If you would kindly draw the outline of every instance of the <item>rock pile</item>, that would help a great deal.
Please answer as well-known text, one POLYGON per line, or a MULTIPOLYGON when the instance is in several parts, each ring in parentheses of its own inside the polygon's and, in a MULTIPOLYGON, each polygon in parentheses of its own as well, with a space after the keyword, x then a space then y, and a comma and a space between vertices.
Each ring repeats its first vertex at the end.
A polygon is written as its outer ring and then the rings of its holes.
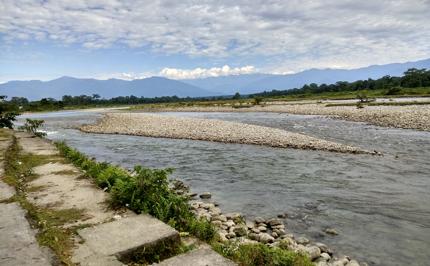
POLYGON ((215 203, 199 201, 195 201, 191 203, 191 208, 198 218, 202 218, 211 222, 217 230, 220 240, 224 242, 229 241, 238 241, 241 243, 262 243, 272 247, 278 247, 304 253, 308 255, 317 266, 364 266, 368 264, 364 263, 359 264, 356 260, 353 260, 346 256, 339 258, 335 257, 332 250, 322 243, 312 243, 309 239, 302 237, 297 238, 293 235, 287 232, 283 221, 278 218, 265 219, 261 217, 257 217, 252 221, 245 221, 244 217, 239 213, 231 213, 223 214, 221 210, 215 203))

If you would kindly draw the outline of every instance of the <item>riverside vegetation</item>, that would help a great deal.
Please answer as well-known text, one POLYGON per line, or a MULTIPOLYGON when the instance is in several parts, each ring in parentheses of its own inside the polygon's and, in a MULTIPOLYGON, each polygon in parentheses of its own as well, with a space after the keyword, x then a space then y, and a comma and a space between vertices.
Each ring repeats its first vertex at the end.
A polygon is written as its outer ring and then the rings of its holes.
POLYGON ((130 172, 108 163, 95 161, 62 142, 56 144, 62 155, 78 167, 85 171, 86 175, 94 180, 102 188, 110 192, 112 206, 125 206, 138 213, 144 212, 150 214, 174 227, 181 232, 188 232, 209 243, 219 252, 225 256, 232 259, 241 265, 293 265, 304 266, 313 265, 309 257, 303 252, 297 252, 285 247, 269 247, 262 243, 247 243, 240 245, 236 242, 222 241, 215 226, 207 219, 196 216, 189 204, 189 196, 177 193, 169 187, 168 176, 172 169, 149 169, 137 166, 130 172))

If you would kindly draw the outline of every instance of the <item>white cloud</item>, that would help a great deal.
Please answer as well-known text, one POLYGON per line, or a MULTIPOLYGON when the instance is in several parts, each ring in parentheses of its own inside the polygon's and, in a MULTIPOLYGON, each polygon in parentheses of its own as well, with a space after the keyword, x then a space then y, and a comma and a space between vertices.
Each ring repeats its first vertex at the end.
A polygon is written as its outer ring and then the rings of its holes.
POLYGON ((196 1, 186 1, 161 0, 155 1, 85 0, 54 0, 38 1, 16 0, 1 0, 0 5, 0 32, 5 43, 15 40, 27 40, 50 41, 62 44, 78 44, 87 49, 101 49, 112 46, 149 47, 156 52, 164 54, 182 54, 194 57, 221 58, 225 59, 264 57, 267 62, 265 68, 283 72, 318 66, 328 67, 333 66, 355 67, 378 63, 379 64, 420 59, 430 56, 430 0, 390 0, 366 1, 345 0, 287 1, 280 0, 196 1))
POLYGON ((247 74, 254 73, 256 70, 254 66, 250 66, 238 67, 233 68, 227 65, 222 66, 224 67, 203 68, 187 69, 165 68, 160 71, 159 75, 169 78, 174 79, 193 79, 211 77, 215 77, 232 75, 247 74))

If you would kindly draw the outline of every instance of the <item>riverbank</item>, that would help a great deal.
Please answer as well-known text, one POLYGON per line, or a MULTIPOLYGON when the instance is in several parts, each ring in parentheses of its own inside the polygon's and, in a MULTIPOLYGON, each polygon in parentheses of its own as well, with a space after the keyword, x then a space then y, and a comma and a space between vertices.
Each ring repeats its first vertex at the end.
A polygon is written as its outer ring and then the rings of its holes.
POLYGON ((86 125, 81 127, 82 131, 90 133, 117 134, 122 134, 155 137, 198 140, 212 141, 229 143, 252 144, 283 148, 305 149, 347 153, 368 154, 376 154, 376 152, 369 151, 356 147, 319 139, 302 134, 294 133, 279 129, 234 122, 223 121, 219 120, 176 117, 172 117, 161 115, 137 113, 111 113, 106 115, 94 125, 86 125))
POLYGON ((414 129, 426 131, 430 131, 430 105, 412 105, 390 106, 364 106, 364 108, 358 108, 355 106, 326 106, 325 104, 309 103, 304 103, 300 104, 280 104, 266 105, 242 106, 214 106, 204 107, 200 106, 180 107, 143 108, 141 111, 150 112, 267 112, 286 113, 304 115, 322 115, 337 119, 347 120, 357 122, 364 122, 380 126, 409 129, 414 129))

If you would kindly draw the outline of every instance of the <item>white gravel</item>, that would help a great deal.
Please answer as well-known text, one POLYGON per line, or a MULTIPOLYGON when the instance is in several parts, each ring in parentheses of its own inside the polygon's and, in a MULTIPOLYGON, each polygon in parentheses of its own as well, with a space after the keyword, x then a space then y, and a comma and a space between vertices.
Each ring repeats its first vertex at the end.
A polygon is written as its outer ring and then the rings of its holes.
POLYGON ((356 147, 319 139, 302 134, 294 133, 279 129, 235 122, 231 122, 218 120, 176 117, 152 114, 138 113, 109 113, 94 125, 86 125, 80 128, 83 132, 99 133, 137 135, 151 137, 156 137, 199 140, 212 141, 228 143, 254 144, 275 147, 319 150, 348 153, 367 153, 374 154, 375 152, 367 151, 356 147))

